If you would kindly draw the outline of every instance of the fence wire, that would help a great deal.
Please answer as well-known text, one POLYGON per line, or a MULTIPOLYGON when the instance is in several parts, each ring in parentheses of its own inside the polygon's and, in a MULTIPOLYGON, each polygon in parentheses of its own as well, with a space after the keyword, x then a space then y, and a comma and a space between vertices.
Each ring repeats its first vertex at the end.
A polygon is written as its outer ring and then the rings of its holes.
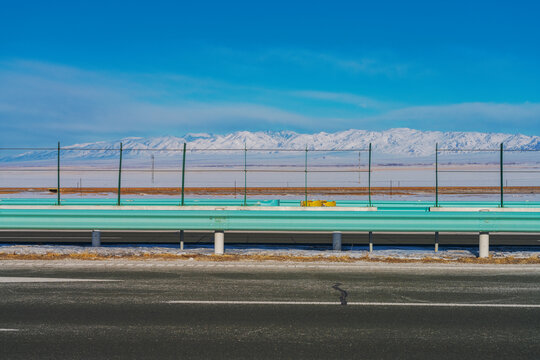
MULTIPOLYGON (((300 196, 307 202, 309 195, 352 196, 365 198, 371 205, 373 185, 376 189, 376 196, 409 196, 420 193, 425 197, 433 196, 438 207, 440 193, 453 195, 451 188, 459 188, 456 183, 466 182, 464 186, 474 188, 470 174, 479 174, 481 183, 477 188, 488 188, 490 195, 497 187, 500 198, 500 206, 504 206, 505 190, 524 186, 527 179, 511 177, 540 173, 540 167, 520 168, 513 162, 505 163, 503 154, 536 153, 539 149, 504 149, 503 145, 497 149, 445 148, 435 147, 435 172, 427 166, 419 170, 412 165, 398 167, 405 174, 396 175, 396 168, 380 166, 373 170, 371 145, 367 148, 345 149, 328 149, 306 148, 300 149, 264 148, 160 148, 120 147, 2 147, 0 152, 22 152, 6 159, 0 157, 0 193, 28 189, 45 192, 57 197, 60 204, 62 196, 82 196, 86 193, 101 194, 116 193, 119 205, 124 191, 130 195, 147 193, 158 195, 175 196, 181 195, 182 205, 186 189, 199 195, 204 195, 204 188, 208 196, 240 196, 247 202, 247 196, 265 194, 300 196), (475 153, 492 153, 500 156, 484 164, 476 163, 474 169, 450 163, 439 162, 439 155, 456 154, 463 156, 475 153), (80 154, 90 157, 89 166, 81 165, 80 154), (447 177, 440 187, 439 176, 447 177), (513 183, 520 186, 508 186, 509 176, 513 183), (496 175, 488 181, 482 176, 496 175), (374 172, 379 176, 375 179, 371 179, 374 172), (429 179, 434 172, 434 181, 429 179), (16 177, 19 173, 27 175, 16 177)), ((529 185, 535 193, 540 192, 535 183, 529 185)))

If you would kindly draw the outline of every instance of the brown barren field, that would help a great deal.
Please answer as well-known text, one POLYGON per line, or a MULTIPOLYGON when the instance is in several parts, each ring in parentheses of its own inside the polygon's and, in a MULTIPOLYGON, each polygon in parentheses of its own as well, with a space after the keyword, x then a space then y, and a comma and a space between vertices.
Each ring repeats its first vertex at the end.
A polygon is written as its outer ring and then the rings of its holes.
MULTIPOLYGON (((418 195, 435 193, 435 187, 371 187, 371 195, 418 195)), ((316 194, 325 195, 368 195, 368 187, 308 187, 307 192, 312 195, 316 194)), ((184 189, 186 195, 244 195, 244 187, 189 187, 184 189)), ((181 189, 169 187, 122 187, 121 192, 125 195, 181 195, 181 189)), ((302 187, 247 187, 247 195, 303 195, 306 189, 302 187)), ((498 194, 501 188, 497 186, 474 187, 460 186, 439 187, 439 194, 498 194)), ((101 194, 116 193, 118 188, 87 188, 68 187, 60 189, 62 194, 101 194)), ((503 189, 506 194, 540 194, 540 186, 510 186, 503 189)), ((0 194, 11 194, 29 192, 56 192, 56 188, 14 188, 5 188, 0 188, 0 194)))

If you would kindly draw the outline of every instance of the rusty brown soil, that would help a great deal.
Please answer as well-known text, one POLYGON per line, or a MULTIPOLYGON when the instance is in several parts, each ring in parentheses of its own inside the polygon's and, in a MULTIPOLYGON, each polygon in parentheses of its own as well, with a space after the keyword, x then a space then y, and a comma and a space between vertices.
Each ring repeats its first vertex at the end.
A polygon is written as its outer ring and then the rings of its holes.
MULTIPOLYGON (((435 193, 435 187, 371 187, 371 195, 422 195, 435 193)), ((368 195, 369 191, 367 187, 308 187, 307 192, 312 195, 368 195)), ((439 194, 497 194, 501 191, 499 186, 448 186, 439 188, 439 194)), ((247 195, 304 195, 306 190, 304 187, 247 187, 247 195)), ((184 189, 186 195, 211 195, 220 196, 244 194, 244 188, 224 187, 189 187, 184 189)), ((121 189, 122 194, 129 195, 180 195, 182 189, 170 187, 126 187, 121 189)), ((68 187, 60 189, 62 194, 108 194, 117 192, 117 188, 87 188, 68 187)), ((7 188, 0 188, 0 194, 11 194, 29 192, 56 192, 56 188, 46 188, 42 187, 28 188, 19 187, 7 188)), ((540 186, 510 186, 503 188, 506 194, 540 194, 540 186)))

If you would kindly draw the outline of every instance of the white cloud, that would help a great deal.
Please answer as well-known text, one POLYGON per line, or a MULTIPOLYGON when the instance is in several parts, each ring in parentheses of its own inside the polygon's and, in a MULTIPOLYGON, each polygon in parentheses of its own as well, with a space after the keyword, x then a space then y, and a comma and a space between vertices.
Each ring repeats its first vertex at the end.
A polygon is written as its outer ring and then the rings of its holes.
MULTIPOLYGON (((153 95, 148 99, 149 90, 136 81, 116 79, 105 75, 66 67, 65 74, 60 66, 29 62, 16 62, 6 71, 0 72, 0 122, 9 122, 21 128, 42 129, 69 132, 82 132, 98 134, 125 132, 171 131, 177 128, 179 133, 202 130, 209 131, 229 131, 243 128, 264 129, 271 127, 298 127, 311 128, 313 119, 311 117, 264 104, 213 99, 207 101, 189 100, 181 95, 167 102, 159 103, 153 95)), ((226 84, 220 82, 218 85, 226 90, 226 84)), ((188 78, 191 86, 197 80, 188 78)))
POLYGON ((114 75, 34 62, 0 63, 0 124, 3 130, 0 139, 3 142, 17 138, 29 139, 28 132, 33 133, 35 139, 66 134, 78 141, 115 136, 181 134, 203 131, 216 133, 240 130, 265 130, 334 131, 350 128, 375 130, 397 127, 440 130, 496 131, 538 133, 540 124, 540 103, 506 104, 502 103, 469 103, 403 107, 397 103, 383 102, 370 97, 351 93, 307 90, 284 90, 242 86, 213 80, 171 75, 114 75), (357 113, 349 113, 347 117, 320 116, 313 101, 307 104, 304 99, 319 100, 336 104, 336 113, 341 109, 340 104, 351 104, 360 108, 357 113), (186 86, 162 84, 170 79, 187 82, 186 86), (228 93, 237 91, 237 98, 231 98, 228 93), (185 96, 195 92, 198 96, 185 96), (377 115, 360 115, 368 113, 377 115))
MULTIPOLYGON (((272 49, 263 51, 261 58, 264 60, 270 60, 275 61, 275 58, 299 65, 303 68, 312 65, 316 65, 317 70, 320 70, 320 64, 327 68, 333 68, 351 74, 360 74, 372 76, 381 75, 392 78, 395 77, 402 77, 418 71, 413 64, 401 62, 393 61, 391 54, 368 54, 356 57, 345 57, 338 54, 328 53, 324 53, 307 50, 272 49)), ((427 69, 422 69, 422 74, 427 69)))
POLYGON ((320 91, 314 91, 304 90, 302 91, 295 91, 291 92, 292 95, 302 97, 314 99, 323 100, 339 103, 348 104, 354 105, 361 108, 373 108, 378 109, 385 108, 391 105, 385 102, 378 101, 372 98, 365 96, 347 93, 332 92, 320 91))
POLYGON ((322 60, 334 65, 344 70, 347 70, 352 72, 363 73, 371 75, 383 75, 391 77, 396 76, 404 76, 410 69, 410 65, 407 64, 393 63, 374 58, 367 57, 358 59, 347 59, 325 54, 319 54, 318 57, 322 60))
POLYGON ((410 62, 395 61, 396 56, 388 51, 360 54, 356 56, 345 56, 339 53, 331 52, 321 52, 307 49, 273 48, 267 48, 260 50, 240 50, 227 47, 220 47, 210 46, 204 49, 212 56, 219 57, 221 61, 228 61, 229 65, 239 69, 246 69, 250 70, 260 68, 267 64, 273 65, 283 63, 289 68, 296 68, 300 71, 307 71, 336 70, 348 75, 355 74, 359 75, 376 76, 380 75, 391 78, 424 73, 429 70, 424 68, 420 69, 417 65, 410 62))
POLYGON ((466 103, 443 105, 417 106, 407 107, 389 111, 383 114, 371 117, 365 120, 375 121, 394 124, 398 121, 413 123, 415 127, 426 128, 452 127, 456 129, 468 129, 475 128, 484 131, 491 131, 488 127, 492 127, 494 131, 503 128, 508 128, 515 126, 517 132, 521 128, 537 128, 540 123, 540 104, 536 103, 527 103, 515 104, 474 102, 472 103, 466 103))

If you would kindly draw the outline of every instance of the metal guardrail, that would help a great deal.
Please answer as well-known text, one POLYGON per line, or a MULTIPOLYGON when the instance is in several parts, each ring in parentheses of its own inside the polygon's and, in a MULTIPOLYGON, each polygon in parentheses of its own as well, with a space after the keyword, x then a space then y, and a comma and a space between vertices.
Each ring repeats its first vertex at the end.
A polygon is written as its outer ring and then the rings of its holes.
MULTIPOLYGON (((137 205, 119 207, 112 209, 104 209, 97 205, 82 209, 70 209, 70 205, 55 207, 36 205, 30 209, 7 204, 2 199, 0 210, 0 229, 81 229, 120 230, 124 229, 143 230, 215 230, 219 231, 234 230, 273 231, 277 230, 292 231, 381 231, 416 232, 540 232, 540 212, 430 212, 429 208, 433 203, 416 204, 395 202, 382 204, 374 211, 340 211, 339 206, 327 211, 319 209, 312 211, 302 207, 297 210, 268 210, 251 211, 248 206, 243 209, 227 210, 222 203, 216 206, 207 201, 206 208, 192 210, 188 208, 167 210, 149 209, 147 201, 144 208, 137 209, 137 205)), ((452 206, 471 206, 466 203, 453 203, 452 206)), ((540 204, 528 204, 530 208, 540 208, 540 204)), ((359 205, 349 202, 348 206, 359 205)), ((487 207, 494 205, 486 204, 480 206, 487 207)), ((20 206, 25 202, 19 201, 20 206)))

